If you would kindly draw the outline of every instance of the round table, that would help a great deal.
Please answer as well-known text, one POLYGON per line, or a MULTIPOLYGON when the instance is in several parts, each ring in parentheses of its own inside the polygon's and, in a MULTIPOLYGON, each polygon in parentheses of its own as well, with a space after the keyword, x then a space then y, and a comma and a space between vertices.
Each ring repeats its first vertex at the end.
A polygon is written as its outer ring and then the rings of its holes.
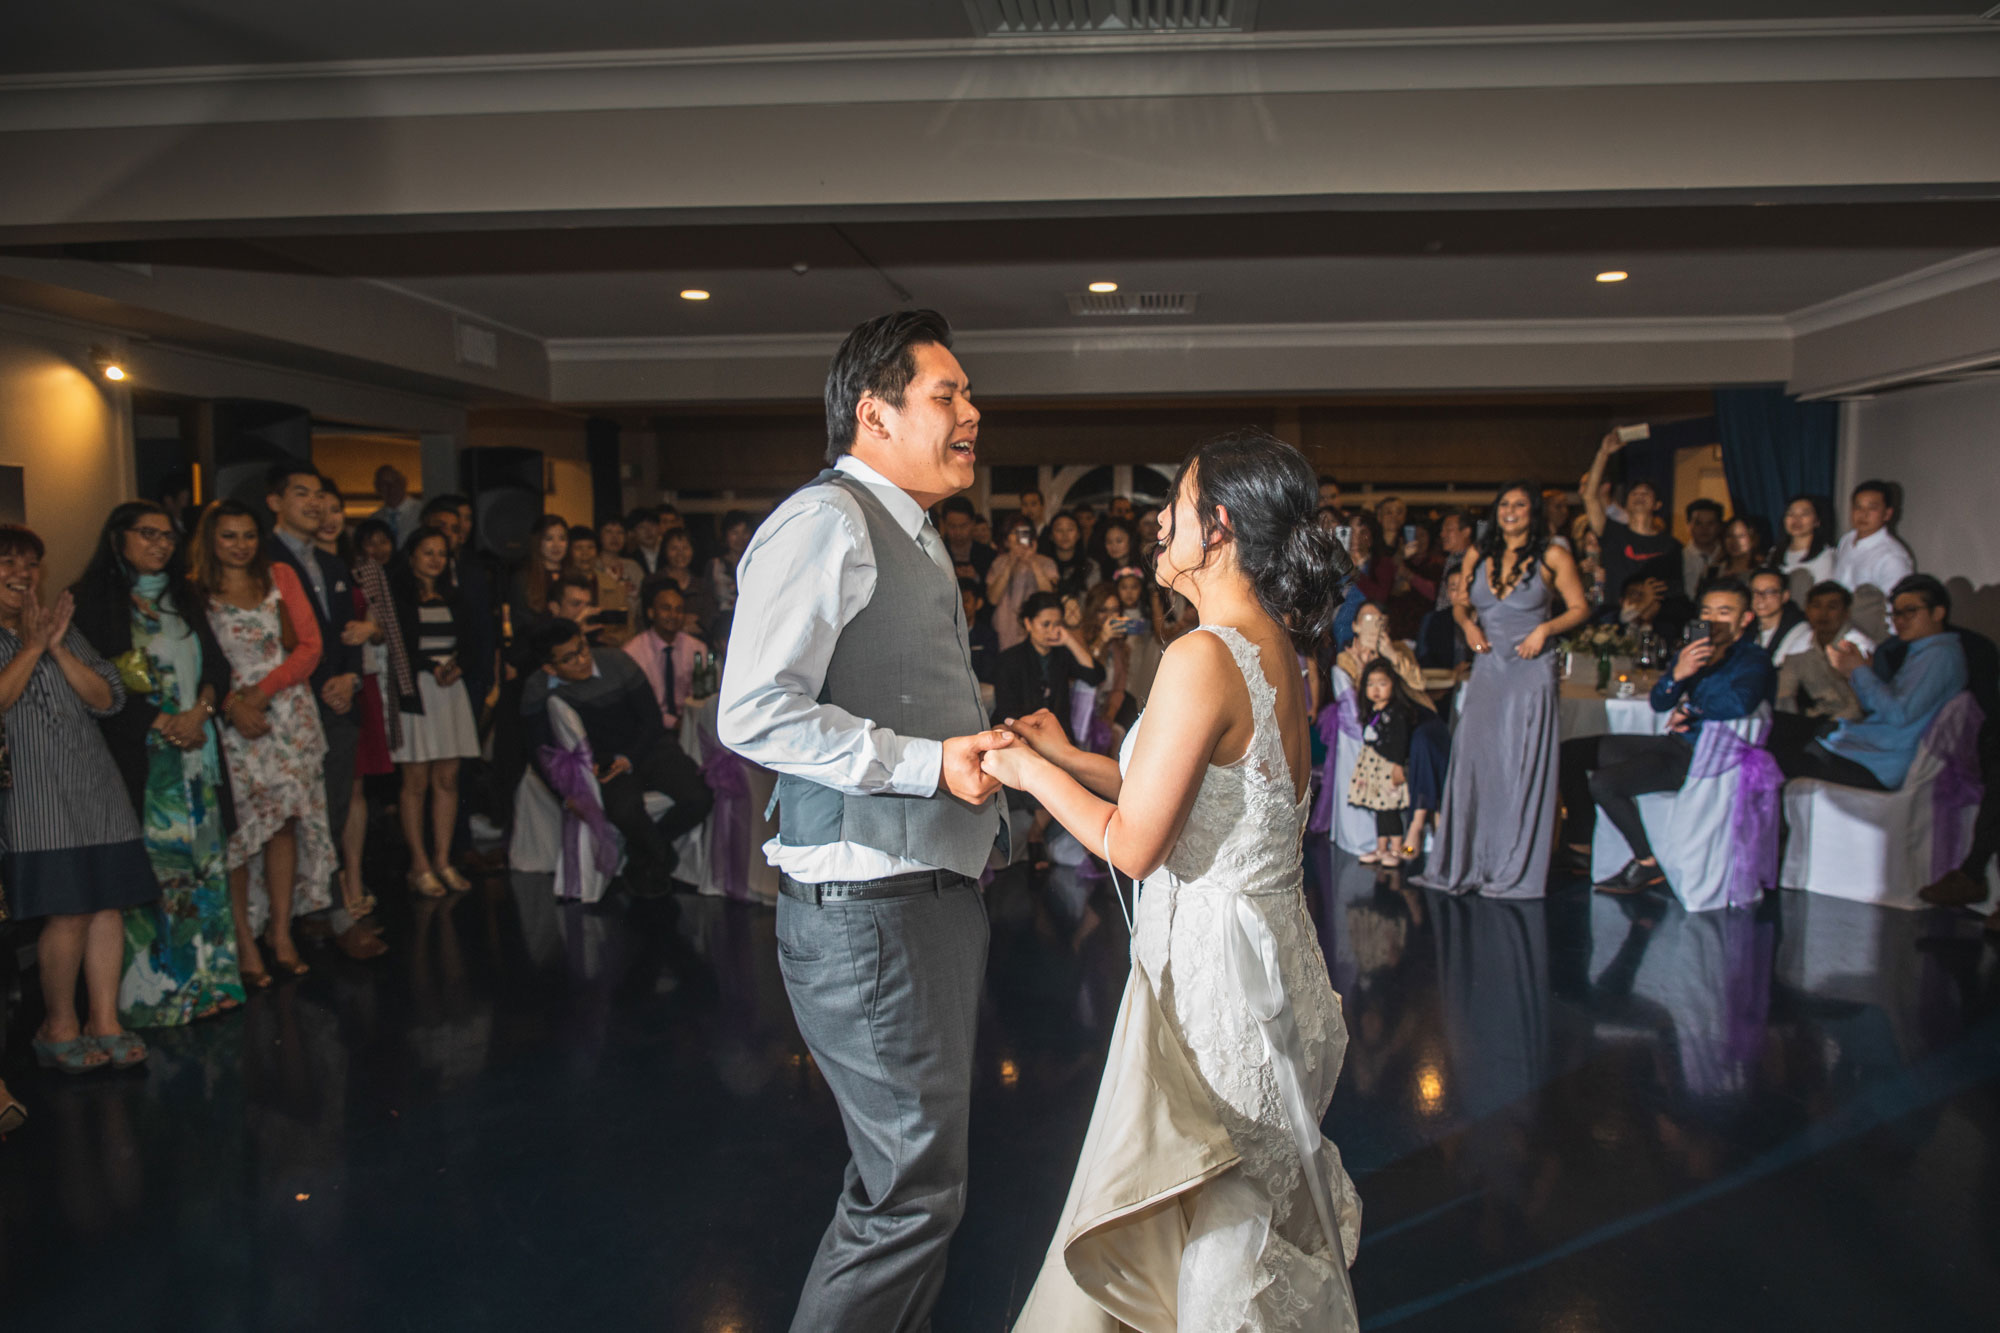
MULTIPOLYGON (((775 824, 764 816, 777 780, 775 773, 756 765, 749 765, 750 832, 745 865, 739 868, 753 900, 768 905, 775 904, 779 886, 778 872, 769 864, 761 849, 765 842, 776 835, 775 824)), ((675 843, 681 860, 674 877, 694 884, 703 896, 726 896, 713 844, 713 817, 675 843)), ((699 766, 718 743, 716 728, 716 698, 685 701, 681 710, 679 736, 682 749, 699 766)))
POLYGON ((1559 704, 1559 738, 1565 740, 1607 734, 1642 735, 1663 734, 1669 714, 1656 712, 1651 706, 1649 694, 1657 673, 1632 671, 1633 695, 1628 698, 1604 695, 1595 688, 1594 662, 1586 672, 1584 663, 1580 662, 1572 677, 1561 682, 1559 704))

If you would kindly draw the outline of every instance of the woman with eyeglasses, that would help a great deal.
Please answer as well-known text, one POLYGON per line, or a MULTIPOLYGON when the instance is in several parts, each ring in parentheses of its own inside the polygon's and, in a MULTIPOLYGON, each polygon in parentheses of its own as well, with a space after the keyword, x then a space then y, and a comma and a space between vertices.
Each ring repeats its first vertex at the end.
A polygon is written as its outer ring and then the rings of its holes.
POLYGON ((73 589, 76 627, 117 668, 125 689, 122 707, 98 723, 139 822, 148 859, 161 890, 159 900, 124 912, 124 968, 118 996, 121 1019, 134 1027, 177 1026, 234 1009, 244 1000, 229 893, 226 850, 235 814, 216 719, 230 686, 230 665, 187 583, 170 517, 160 505, 144 500, 119 504, 108 516, 92 559, 73 589))

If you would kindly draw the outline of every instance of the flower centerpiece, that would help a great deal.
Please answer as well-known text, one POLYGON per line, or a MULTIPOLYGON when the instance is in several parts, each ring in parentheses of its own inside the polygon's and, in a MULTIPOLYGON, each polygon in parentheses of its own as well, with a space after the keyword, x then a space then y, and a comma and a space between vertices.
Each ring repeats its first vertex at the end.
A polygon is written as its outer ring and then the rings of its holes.
POLYGON ((1632 657, 1638 653, 1638 638, 1621 625, 1599 624, 1583 626, 1561 641, 1562 650, 1569 656, 1595 656, 1597 663, 1597 687, 1602 690, 1608 687, 1613 673, 1613 659, 1620 656, 1632 657))

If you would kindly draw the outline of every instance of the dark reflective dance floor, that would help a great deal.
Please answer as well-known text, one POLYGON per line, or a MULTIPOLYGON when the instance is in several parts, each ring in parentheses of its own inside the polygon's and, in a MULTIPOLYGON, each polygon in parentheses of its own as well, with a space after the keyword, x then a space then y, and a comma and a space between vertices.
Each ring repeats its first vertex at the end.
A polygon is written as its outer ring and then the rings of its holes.
MULTIPOLYGON (((256 1000, 245 1014, 156 1038, 149 1071, 71 1081, 32 1070, 19 1012, 0 1069, 34 1118, 0 1147, 0 1329, 35 1330, 651 1329, 751 1333, 782 1329, 841 1180, 839 1118, 795 1034, 776 965, 771 912, 707 899, 558 907, 545 880, 495 878, 462 898, 388 910, 392 956, 365 966, 319 951, 311 976, 256 1000)), ((1971 917, 1891 912, 1785 893, 1752 912, 1690 916, 1663 902, 1613 901, 1572 886, 1537 904, 1458 900, 1378 881, 1371 869, 1316 853, 1309 889, 1353 1041, 1329 1123, 1365 1200, 1364 1239, 1353 1277, 1365 1328, 1504 1330, 1947 1330, 2000 1328, 2000 983, 1971 917)), ((1060 869, 1047 885, 1007 876, 989 890, 993 943, 979 1065, 970 1202, 936 1324, 942 1331, 1006 1329, 1040 1264, 1084 1130, 1124 970, 1124 926, 1108 900, 1060 869)))

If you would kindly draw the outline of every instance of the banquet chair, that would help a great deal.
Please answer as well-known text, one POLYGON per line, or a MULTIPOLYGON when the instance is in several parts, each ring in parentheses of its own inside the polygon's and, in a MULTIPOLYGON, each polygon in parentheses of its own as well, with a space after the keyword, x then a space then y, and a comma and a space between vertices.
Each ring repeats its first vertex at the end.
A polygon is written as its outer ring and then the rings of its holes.
MULTIPOLYGON (((1782 777, 1766 748, 1772 723, 1771 707, 1763 705, 1745 718, 1704 723, 1686 781, 1678 791, 1644 794, 1635 798, 1640 816, 1669 887, 1689 912, 1753 905, 1763 890, 1777 883, 1778 792, 1782 777)), ((1625 838, 1601 811, 1596 819, 1591 862, 1592 879, 1602 881, 1614 876, 1633 854, 1625 838)))
MULTIPOLYGON (((610 877, 598 867, 589 826, 580 819, 568 819, 562 804, 543 779, 537 768, 531 763, 517 791, 513 832, 509 850, 509 869, 525 873, 554 874, 554 897, 592 903, 600 900, 610 877), (568 865, 576 866, 573 880, 568 865)), ((579 717, 570 706, 553 696, 548 704, 551 729, 559 747, 574 753, 588 746, 579 717)), ((646 815, 657 823, 673 806, 670 797, 649 790, 641 796, 646 815)), ((595 778, 587 781, 587 798, 602 803, 595 778)), ((624 858, 621 845, 617 869, 623 870, 624 858)))
MULTIPOLYGON (((1968 848, 1980 798, 1976 740, 1984 715, 1970 693, 1962 692, 1945 703, 1923 736, 1903 784, 1894 791, 1872 791, 1803 777, 1785 784, 1783 811, 1790 833, 1779 882, 1785 887, 1852 900, 1912 910, 1926 907, 1917 891, 1959 863, 1968 848)), ((2000 877, 1988 871, 1989 901, 2000 877)))

